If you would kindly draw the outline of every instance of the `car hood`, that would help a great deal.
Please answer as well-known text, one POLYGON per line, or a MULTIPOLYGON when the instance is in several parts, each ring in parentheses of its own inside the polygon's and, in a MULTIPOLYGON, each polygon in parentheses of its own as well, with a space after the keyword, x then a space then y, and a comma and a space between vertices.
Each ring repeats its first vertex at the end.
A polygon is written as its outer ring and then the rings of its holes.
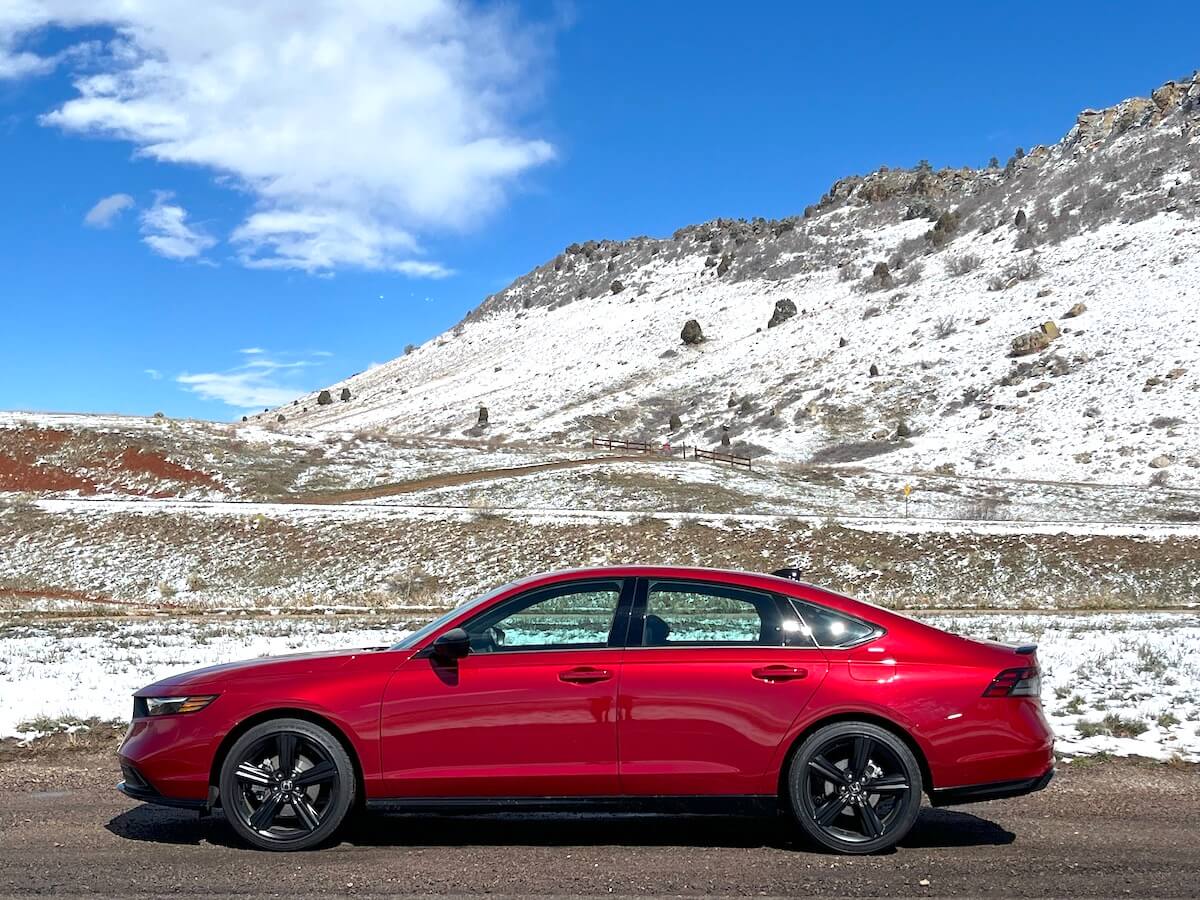
POLYGON ((136 696, 161 696, 201 687, 215 688, 234 680, 303 675, 318 675, 339 669, 361 655, 388 650, 387 646, 344 650, 313 652, 230 662, 171 675, 136 692, 136 696))

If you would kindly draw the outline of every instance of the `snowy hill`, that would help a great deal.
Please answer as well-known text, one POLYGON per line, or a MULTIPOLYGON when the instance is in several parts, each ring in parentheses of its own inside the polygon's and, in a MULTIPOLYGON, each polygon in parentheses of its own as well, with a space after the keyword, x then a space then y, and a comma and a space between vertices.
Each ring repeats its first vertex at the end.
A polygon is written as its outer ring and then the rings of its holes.
POLYGON ((255 418, 293 431, 334 430, 575 442, 595 434, 718 448, 726 438, 735 451, 799 462, 855 463, 893 472, 935 471, 1003 477, 1200 486, 1200 78, 1199 74, 1107 110, 1086 110, 1063 140, 984 168, 887 170, 841 180, 804 215, 777 221, 716 221, 682 229, 669 238, 579 243, 486 300, 454 329, 388 363, 255 418), (680 331, 693 318, 704 341, 685 344, 680 331))

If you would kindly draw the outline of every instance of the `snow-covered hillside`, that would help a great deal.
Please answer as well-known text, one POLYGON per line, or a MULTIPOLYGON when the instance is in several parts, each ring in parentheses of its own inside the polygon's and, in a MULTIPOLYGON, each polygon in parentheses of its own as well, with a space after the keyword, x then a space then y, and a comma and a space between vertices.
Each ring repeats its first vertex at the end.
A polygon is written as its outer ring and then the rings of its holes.
POLYGON ((938 471, 1006 477, 1141 484, 1200 485, 1200 85, 1199 75, 1107 110, 1085 112, 1061 143, 1014 155, 1006 166, 953 170, 887 170, 843 180, 803 216, 777 221, 719 221, 682 229, 670 238, 577 244, 485 302, 452 330, 394 360, 332 386, 323 405, 315 392, 259 418, 291 430, 385 430, 398 433, 576 442, 591 433, 717 448, 726 437, 735 450, 804 462, 857 462, 890 471, 938 471), (704 342, 685 345, 680 331, 690 318, 699 322, 704 342), (1014 340, 1035 332, 1028 354, 1014 355, 1014 340))

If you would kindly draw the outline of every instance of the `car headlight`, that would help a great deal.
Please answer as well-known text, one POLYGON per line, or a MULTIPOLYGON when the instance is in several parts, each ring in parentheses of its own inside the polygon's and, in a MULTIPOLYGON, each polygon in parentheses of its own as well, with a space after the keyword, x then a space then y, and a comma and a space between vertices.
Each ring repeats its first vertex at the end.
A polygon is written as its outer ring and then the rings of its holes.
POLYGON ((145 714, 152 717, 157 716, 189 713, 196 712, 203 709, 216 699, 216 695, 197 695, 193 696, 155 697, 143 698, 145 702, 145 714))

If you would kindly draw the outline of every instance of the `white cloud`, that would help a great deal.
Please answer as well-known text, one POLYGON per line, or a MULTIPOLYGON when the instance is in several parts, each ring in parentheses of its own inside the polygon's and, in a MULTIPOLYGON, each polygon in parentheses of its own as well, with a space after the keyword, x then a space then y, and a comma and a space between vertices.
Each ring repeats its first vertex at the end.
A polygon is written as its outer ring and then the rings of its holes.
POLYGON ((144 373, 152 379, 155 380, 159 380, 162 378, 162 374, 158 369, 151 368, 144 369, 144 373))
POLYGON ((112 41, 88 52, 73 81, 79 94, 45 115, 42 121, 71 133, 131 140, 142 155, 159 161, 204 167, 252 195, 255 206, 230 239, 245 265, 319 272, 349 266, 432 278, 450 274, 443 265, 424 259, 416 234, 472 227, 502 203, 515 178, 555 156, 550 143, 520 134, 519 115, 537 95, 537 70, 550 40, 547 28, 521 25, 508 7, 490 11, 453 0, 313 0, 300 5, 216 0, 189 6, 145 0, 8 0, 0 14, 0 73, 31 74, 55 64, 22 49, 21 40, 42 26, 112 28, 112 41))
POLYGON ((90 227, 101 228, 107 228, 127 209, 134 206, 134 200, 129 194, 118 193, 102 198, 92 207, 84 217, 84 224, 90 227))
POLYGON ((188 224, 186 210, 171 201, 171 194, 159 192, 153 206, 141 214, 141 226, 142 240, 158 254, 171 259, 183 260, 194 259, 216 244, 216 240, 205 232, 188 224))
POLYGON ((284 405, 308 390, 295 379, 304 369, 322 364, 310 358, 316 354, 308 354, 299 358, 285 358, 293 354, 263 355, 268 352, 260 348, 248 348, 240 351, 252 357, 243 364, 222 372, 184 373, 177 375, 175 380, 187 390, 207 400, 216 400, 241 410, 247 410, 284 405))

